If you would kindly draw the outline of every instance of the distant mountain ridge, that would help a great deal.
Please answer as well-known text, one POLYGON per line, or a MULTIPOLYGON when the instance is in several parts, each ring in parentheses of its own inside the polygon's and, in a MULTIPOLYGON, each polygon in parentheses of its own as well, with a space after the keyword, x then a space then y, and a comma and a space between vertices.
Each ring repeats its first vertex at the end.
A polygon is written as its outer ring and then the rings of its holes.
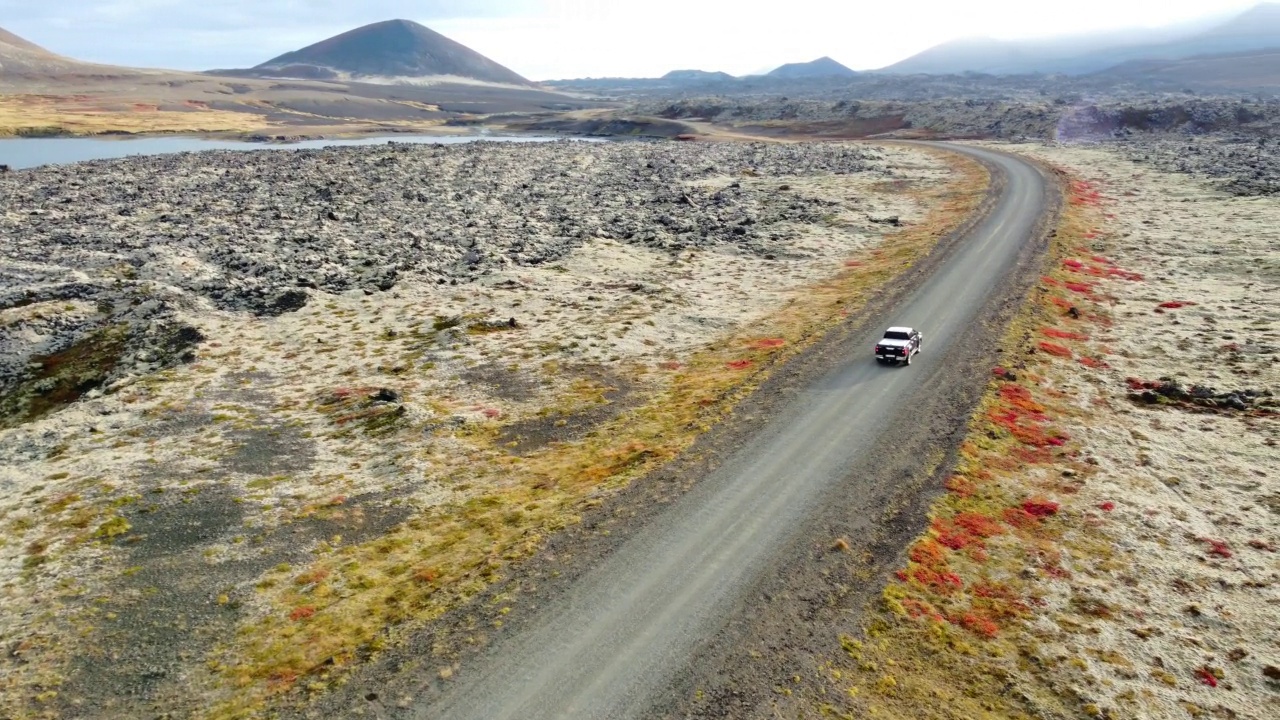
POLYGON ((765 77, 781 79, 813 78, 820 77, 854 77, 858 73, 829 57, 825 56, 809 62, 785 64, 769 72, 765 77))
POLYGON ((82 62, 56 54, 32 42, 0 28, 0 76, 9 75, 37 75, 44 76, 80 72, 129 72, 128 69, 82 62))
POLYGON ((856 72, 831 58, 825 56, 809 62, 785 64, 767 73, 765 77, 781 79, 811 78, 818 77, 850 77, 857 76, 856 72))
POLYGON ((1132 61, 1177 60, 1203 55, 1246 52, 1280 47, 1280 3, 1263 3, 1234 16, 1214 22, 1199 21, 1169 28, 1121 31, 1035 41, 1003 41, 986 38, 973 38, 946 42, 876 72, 890 74, 953 74, 976 72, 1000 75, 1014 74, 1057 73, 1076 75, 1095 73, 1132 61))
POLYGON ((457 78, 488 83, 529 86, 533 83, 506 67, 416 22, 399 19, 369 24, 279 56, 240 73, 264 76, 279 76, 318 79, 334 78, 396 80, 407 81, 429 78, 457 78))
POLYGON ((1151 82, 1188 87, 1212 88, 1218 90, 1258 91, 1280 87, 1280 47, 1240 52, 1197 56, 1172 60, 1133 60, 1108 69, 1093 75, 1118 81, 1141 83, 1151 82))
POLYGON ((0 46, 7 46, 10 48, 29 52, 42 53, 48 55, 53 56, 54 54, 40 46, 5 30, 0 27, 0 46))
POLYGON ((724 72, 716 71, 708 71, 688 69, 670 71, 664 75, 660 79, 664 80, 682 82, 711 82, 735 80, 734 76, 724 72))

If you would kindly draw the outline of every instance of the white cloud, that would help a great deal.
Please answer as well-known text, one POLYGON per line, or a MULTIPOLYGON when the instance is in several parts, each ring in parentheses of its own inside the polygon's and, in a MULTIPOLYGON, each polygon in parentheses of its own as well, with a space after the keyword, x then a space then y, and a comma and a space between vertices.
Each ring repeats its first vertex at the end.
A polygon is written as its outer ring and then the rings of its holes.
POLYGON ((974 35, 1015 38, 1166 24, 1248 7, 1257 0, 928 0, 905 2, 854 0, 789 0, 759 4, 732 1, 646 0, 643 4, 571 0, 233 0, 0 0, 0 26, 65 55, 101 62, 186 69, 247 66, 365 23, 400 17, 420 21, 533 79, 591 76, 655 76, 675 68, 719 69, 737 74, 828 55, 856 69, 879 68, 945 40, 974 35))
POLYGON ((1117 28, 1159 26, 1253 5, 1257 0, 1065 0, 1053 3, 1024 0, 913 0, 909 2, 836 2, 824 0, 789 0, 769 3, 767 11, 744 3, 645 0, 643 13, 632 4, 562 2, 535 24, 519 18, 461 19, 437 23, 436 29, 535 79, 583 76, 657 76, 671 69, 687 67, 744 74, 766 67, 828 55, 858 70, 885 66, 943 41, 968 36, 1018 38, 1088 32, 1117 28))

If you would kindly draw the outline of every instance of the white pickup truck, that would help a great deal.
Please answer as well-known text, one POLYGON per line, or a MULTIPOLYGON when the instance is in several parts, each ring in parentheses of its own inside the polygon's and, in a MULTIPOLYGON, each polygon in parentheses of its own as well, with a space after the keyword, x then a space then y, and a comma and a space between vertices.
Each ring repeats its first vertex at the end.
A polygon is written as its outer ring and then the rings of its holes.
POLYGON ((921 352, 922 333, 910 327, 890 327, 885 332, 881 340, 876 343, 874 354, 878 363, 889 363, 910 365, 912 356, 921 352))

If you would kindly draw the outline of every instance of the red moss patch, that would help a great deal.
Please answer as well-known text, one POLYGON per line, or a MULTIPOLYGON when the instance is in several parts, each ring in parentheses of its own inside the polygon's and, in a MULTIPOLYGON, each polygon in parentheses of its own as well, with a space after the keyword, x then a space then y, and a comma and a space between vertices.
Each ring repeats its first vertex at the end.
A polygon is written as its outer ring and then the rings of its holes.
POLYGON ((923 567, 916 567, 906 574, 906 580, 917 583, 937 593, 945 595, 952 594, 963 587, 963 581, 956 573, 947 571, 939 571, 923 567))
POLYGON ((343 400, 358 396, 362 397, 377 391, 377 388, 370 386, 365 386, 361 387, 339 387, 331 391, 332 398, 339 400, 343 400))
POLYGON ((1107 269, 1107 276, 1130 281, 1143 281, 1145 278, 1143 274, 1112 267, 1107 269))
POLYGON ((912 548, 909 555, 911 561, 920 565, 931 568, 946 567, 946 551, 943 546, 933 539, 925 539, 916 543, 912 548))
POLYGON ((1060 507, 1058 503, 1042 499, 1034 498, 1023 502, 1021 506, 1024 511, 1035 517, 1041 518, 1056 515, 1060 507))
POLYGON ((315 615, 316 609, 310 606, 303 606, 294 609, 289 615, 289 619, 292 621, 297 621, 309 618, 315 615))
POLYGON ((978 613, 974 612, 968 612, 961 615, 955 622, 955 623, 980 636, 987 638, 993 638, 998 635, 999 627, 993 620, 978 613))
POLYGON ((1191 301, 1167 301, 1159 304, 1157 307, 1163 309, 1177 309, 1196 305, 1196 303, 1191 301))
POLYGON ((1204 684, 1210 687, 1217 687, 1218 683, 1218 680, 1214 673, 1206 667, 1200 667, 1195 672, 1196 677, 1204 684))
POLYGON ((951 519, 935 519, 931 525, 931 529, 937 539, 935 545, 958 551, 967 550, 972 558, 979 561, 986 561, 984 539, 1005 533, 1005 527, 997 520, 977 512, 967 511, 960 513, 951 519))
POLYGON ((1021 530, 1027 530, 1038 526, 1039 522, 1039 518, 1030 514, 1020 507, 1012 507, 1004 510, 1002 516, 1005 522, 1014 527, 1021 530))
POLYGON ((1060 357, 1069 358, 1073 357, 1073 352, 1068 348, 1058 344, 1043 341, 1039 343, 1039 348, 1043 351, 1052 355, 1060 357))
MULTIPOLYGON (((1012 453, 1015 460, 1022 465, 1036 465, 1049 463, 1053 460, 1053 456, 1051 452, 1043 446, 1051 444, 1050 439, 1046 438, 1041 444, 1029 447, 1017 448, 1012 453)), ((1062 442, 1056 442, 1058 446, 1062 442)))
POLYGON ((963 498, 967 498, 973 495, 977 488, 976 484, 965 477, 961 475, 952 475, 945 483, 945 487, 951 492, 963 498))
POLYGON ((753 364, 752 360, 742 359, 741 360, 737 360, 726 363, 726 367, 733 370, 743 370, 751 367, 753 364))
POLYGON ((1054 338, 1081 341, 1089 340, 1089 336, 1078 332, 1062 330, 1050 327, 1046 327, 1041 330, 1042 334, 1054 338))
POLYGON ((783 338, 763 338, 752 343, 752 346, 757 349, 770 349, 785 346, 786 342, 783 338))
POLYGON ((943 615, 936 610, 930 603, 920 600, 912 598, 907 598, 902 601, 903 608, 912 619, 926 618, 938 622, 944 621, 943 615))
POLYGON ((1079 360, 1080 364, 1093 369, 1109 369, 1110 365, 1100 358, 1086 357, 1081 357, 1079 360))
POLYGON ((988 538, 1005 533, 1004 529, 998 521, 988 516, 975 512, 968 511, 958 514, 954 519, 955 525, 980 538, 988 538))
POLYGON ((935 521, 934 526, 934 531, 937 535, 937 543, 952 550, 960 550, 965 548, 976 539, 967 532, 955 528, 935 521))
POLYGON ((1019 411, 1041 415, 1046 408, 1033 400, 1030 390, 1023 386, 1012 384, 1006 384, 999 389, 999 396, 1004 403, 1019 411))
POLYGON ((1097 206, 1101 204, 1103 197, 1091 184, 1081 181, 1073 181, 1069 187, 1070 193, 1068 200, 1070 204, 1078 206, 1097 206))
MULTIPOLYGON (((1044 407, 1032 399, 1028 389, 1019 385, 1010 384, 1000 387, 1001 404, 988 412, 988 419, 995 425, 1004 429, 1023 445, 1038 448, 1063 445, 1068 436, 1060 431, 1047 431, 1043 425, 1049 419, 1044 414, 1044 407)), ((1051 459, 1048 455, 1038 454, 1034 457, 1018 457, 1022 462, 1041 462, 1051 459)), ((1009 459, 996 456, 987 459, 987 463, 994 464, 1003 459, 1009 459)), ((1017 457, 1017 450, 1013 454, 1017 457)))
POLYGON ((1226 558, 1231 558, 1233 555, 1228 543, 1224 541, 1205 538, 1202 540, 1210 545, 1209 554, 1219 557, 1226 558))

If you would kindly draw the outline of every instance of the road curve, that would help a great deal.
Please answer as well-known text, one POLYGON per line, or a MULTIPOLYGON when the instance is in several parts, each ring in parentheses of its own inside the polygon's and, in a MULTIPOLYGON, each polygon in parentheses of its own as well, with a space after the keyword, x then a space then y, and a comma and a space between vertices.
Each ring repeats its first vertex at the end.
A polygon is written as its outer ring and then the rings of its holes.
POLYGON ((1013 270, 1021 248, 1032 236, 1044 209, 1045 179, 1033 165, 1014 157, 964 146, 948 147, 985 161, 1006 175, 1004 192, 987 217, 974 228, 957 251, 882 324, 912 325, 923 330, 923 351, 908 369, 876 366, 869 352, 880 332, 865 337, 866 353, 850 358, 800 394, 750 442, 670 508, 582 578, 555 607, 548 607, 526 632, 499 639, 482 666, 464 667, 443 693, 412 708, 409 718, 452 720, 630 719, 642 716, 651 698, 667 686, 701 639, 722 626, 735 597, 786 543, 823 494, 845 483, 876 483, 876 477, 848 477, 854 459, 873 445, 887 419, 912 410, 902 399, 938 368, 935 360, 971 322, 995 287, 1013 270))

